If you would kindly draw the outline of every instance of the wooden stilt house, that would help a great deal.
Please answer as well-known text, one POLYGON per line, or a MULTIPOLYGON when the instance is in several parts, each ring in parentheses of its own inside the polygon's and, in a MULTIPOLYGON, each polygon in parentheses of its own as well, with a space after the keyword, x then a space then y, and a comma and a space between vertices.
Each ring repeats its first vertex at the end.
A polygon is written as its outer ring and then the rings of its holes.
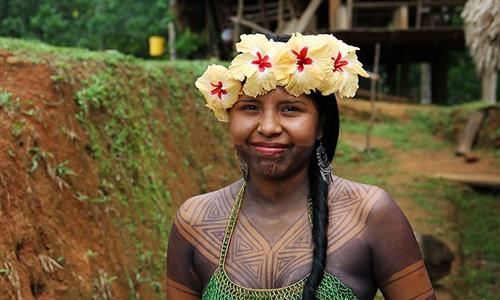
POLYGON ((450 51, 465 50, 463 30, 458 20, 461 7, 465 4, 466 0, 391 0, 276 0, 272 1, 256 0, 205 0, 201 1, 184 1, 179 10, 179 17, 192 28, 206 30, 213 53, 225 58, 229 58, 234 43, 241 33, 259 32, 263 33, 272 32, 282 34, 289 34, 293 32, 314 33, 333 33, 336 37, 361 48, 359 52, 360 59, 369 70, 373 60, 376 42, 381 44, 380 63, 387 75, 385 85, 389 87, 388 93, 395 99, 404 99, 409 97, 410 64, 420 64, 420 99, 425 102, 447 103, 447 73, 450 51), (193 14, 195 7, 198 12, 193 14))

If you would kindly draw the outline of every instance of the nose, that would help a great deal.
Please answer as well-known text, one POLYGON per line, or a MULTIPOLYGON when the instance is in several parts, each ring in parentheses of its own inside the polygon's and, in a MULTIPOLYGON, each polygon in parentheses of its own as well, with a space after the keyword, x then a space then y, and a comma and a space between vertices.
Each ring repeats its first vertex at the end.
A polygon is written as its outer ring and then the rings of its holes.
POLYGON ((262 114, 260 120, 259 125, 257 129, 258 133, 265 137, 270 137, 281 134, 283 129, 280 123, 279 116, 270 111, 262 114))

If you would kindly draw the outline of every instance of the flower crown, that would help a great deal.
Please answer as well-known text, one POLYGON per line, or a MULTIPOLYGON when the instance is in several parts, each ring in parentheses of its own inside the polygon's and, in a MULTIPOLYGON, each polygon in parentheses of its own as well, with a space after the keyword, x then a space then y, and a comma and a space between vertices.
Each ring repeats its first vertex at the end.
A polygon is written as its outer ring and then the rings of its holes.
POLYGON ((210 65, 201 77, 197 79, 195 85, 203 94, 207 102, 206 106, 212 110, 219 121, 227 122, 229 118, 227 110, 232 107, 242 93, 254 97, 265 94, 279 86, 283 86, 289 94, 298 96, 304 93, 309 94, 313 91, 320 91, 322 95, 338 94, 344 97, 353 97, 358 89, 358 75, 368 78, 368 73, 364 70, 355 53, 359 48, 348 45, 330 34, 308 35, 294 33, 286 43, 267 39, 265 35, 261 34, 241 35, 241 41, 236 44, 236 49, 239 53, 232 61, 228 69, 221 65, 210 65))

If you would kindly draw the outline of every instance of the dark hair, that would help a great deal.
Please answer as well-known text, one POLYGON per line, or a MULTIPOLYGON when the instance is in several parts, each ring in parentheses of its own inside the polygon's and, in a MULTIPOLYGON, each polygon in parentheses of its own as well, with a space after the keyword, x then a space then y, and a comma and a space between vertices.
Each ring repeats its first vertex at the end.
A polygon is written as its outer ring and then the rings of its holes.
POLYGON ((327 234, 329 213, 328 204, 328 195, 329 185, 322 178, 318 165, 316 150, 320 142, 323 145, 329 162, 331 162, 334 156, 337 144, 339 133, 339 117, 338 108, 335 96, 323 96, 318 93, 313 93, 313 98, 320 114, 320 121, 322 125, 322 131, 323 135, 321 141, 317 141, 313 150, 308 170, 310 191, 313 209, 313 222, 312 235, 314 246, 312 268, 304 288, 302 300, 309 300, 315 299, 315 293, 323 277, 326 265, 326 256, 328 241, 327 234))
MULTIPOLYGON (((309 276, 305 284, 302 300, 311 300, 315 299, 315 293, 325 273, 327 248, 328 244, 327 234, 329 213, 328 206, 328 196, 329 184, 322 179, 318 164, 316 153, 317 148, 321 142, 324 148, 329 162, 333 160, 338 140, 340 120, 336 98, 334 95, 324 96, 318 92, 311 94, 320 115, 320 121, 322 132, 322 139, 315 144, 309 165, 308 172, 310 191, 310 196, 312 200, 313 212, 313 217, 312 236, 314 244, 312 268, 309 276)), ((291 36, 283 35, 267 34, 267 38, 276 41, 287 42, 291 36)))

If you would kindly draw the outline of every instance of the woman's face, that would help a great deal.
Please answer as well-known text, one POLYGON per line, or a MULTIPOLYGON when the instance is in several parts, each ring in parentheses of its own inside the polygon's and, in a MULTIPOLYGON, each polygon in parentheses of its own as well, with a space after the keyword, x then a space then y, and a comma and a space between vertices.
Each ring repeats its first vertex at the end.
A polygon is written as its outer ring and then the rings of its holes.
POLYGON ((279 87, 266 94, 255 98, 242 95, 230 110, 230 131, 233 143, 239 155, 248 165, 250 173, 273 178, 282 178, 302 170, 308 166, 310 156, 316 140, 320 138, 319 121, 319 114, 312 98, 306 95, 296 97, 288 94, 284 88, 279 87))

